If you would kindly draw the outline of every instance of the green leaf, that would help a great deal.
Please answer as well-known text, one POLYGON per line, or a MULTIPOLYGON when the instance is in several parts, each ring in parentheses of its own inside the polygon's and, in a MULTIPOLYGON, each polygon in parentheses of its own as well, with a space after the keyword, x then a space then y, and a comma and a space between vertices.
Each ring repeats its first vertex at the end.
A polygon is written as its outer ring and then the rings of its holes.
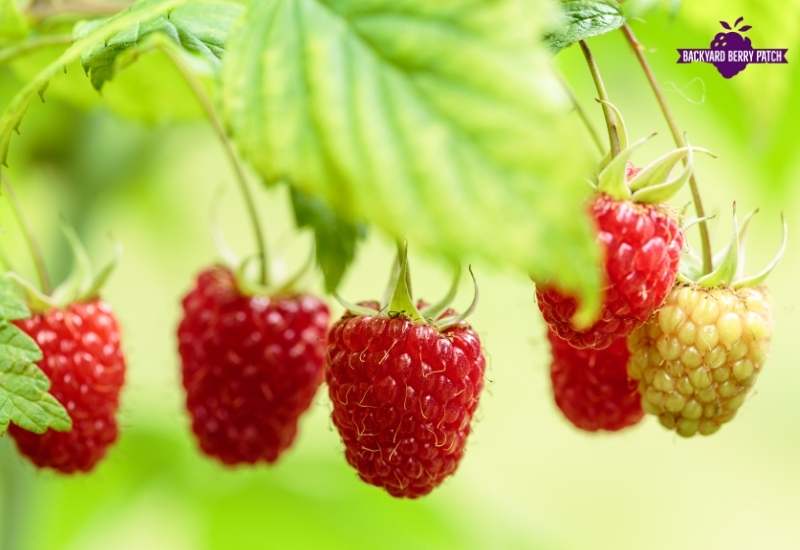
POLYGON ((24 302, 21 300, 19 292, 15 284, 4 275, 0 275, 0 319, 11 320, 23 319, 29 316, 29 312, 24 302))
POLYGON ((48 429, 63 431, 71 429, 71 420, 65 409, 48 392, 51 382, 36 364, 43 357, 37 343, 9 321, 27 317, 30 313, 14 287, 13 282, 4 275, 0 277, 0 436, 4 433, 11 422, 24 429, 37 433, 42 433, 48 429))
POLYGON ((84 52, 104 43, 120 32, 150 20, 191 1, 189 0, 139 0, 126 10, 108 19, 81 38, 72 43, 58 58, 47 66, 12 98, 0 118, 0 163, 5 165, 12 134, 19 126, 25 113, 33 100, 38 94, 42 98, 50 80, 65 70, 68 65, 80 58, 84 52))
POLYGON ((242 151, 269 184, 287 180, 306 193, 320 197, 346 220, 372 222, 393 237, 407 238, 410 243, 456 261, 479 257, 496 264, 519 267, 539 280, 557 281, 563 289, 577 293, 590 314, 596 312, 599 299, 598 251, 584 209, 591 155, 583 149, 577 124, 568 114, 569 102, 551 68, 548 52, 536 37, 541 35, 552 5, 544 0, 497 0, 489 3, 470 0, 326 0, 278 0, 250 3, 240 28, 233 30, 223 66, 223 103, 228 124, 242 151))
MULTIPOLYGON (((232 25, 242 14, 243 8, 240 4, 216 0, 202 0, 180 6, 171 11, 127 28, 84 52, 81 58, 82 65, 89 76, 93 86, 98 90, 102 89, 103 85, 114 77, 121 54, 125 53, 145 43, 146 39, 155 33, 160 33, 204 61, 213 72, 220 67, 225 44, 232 25)), ((75 32, 76 40, 84 37, 106 24, 108 20, 94 20, 77 25, 75 32)))
POLYGON ((316 245, 315 250, 317 262, 324 276, 326 290, 331 293, 336 291, 347 269, 354 259, 358 241, 364 237, 366 230, 364 226, 344 220, 323 201, 291 187, 291 198, 297 226, 310 228, 314 234, 316 245))
POLYGON ((24 37, 28 31, 28 25, 19 8, 17 0, 0 0, 0 43, 7 40, 12 40, 24 37))
POLYGON ((553 50, 558 51, 578 41, 610 32, 619 28, 626 22, 619 2, 612 0, 562 0, 561 3, 565 18, 559 30, 546 35, 545 39, 553 50))

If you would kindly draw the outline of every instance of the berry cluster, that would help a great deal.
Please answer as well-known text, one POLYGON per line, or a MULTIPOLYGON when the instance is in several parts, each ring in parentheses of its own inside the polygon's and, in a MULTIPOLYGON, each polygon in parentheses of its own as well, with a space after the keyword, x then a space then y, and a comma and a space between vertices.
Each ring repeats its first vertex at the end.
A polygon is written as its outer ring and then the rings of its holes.
POLYGON ((636 143, 610 160, 597 176, 597 192, 589 211, 597 227, 597 239, 604 252, 604 299, 598 321, 588 327, 575 327, 572 321, 578 305, 573 297, 561 293, 553 281, 537 285, 538 305, 549 328, 548 337, 552 351, 551 378, 556 405, 573 425, 585 431, 615 431, 638 423, 643 411, 658 417, 661 424, 683 436, 710 435, 734 417, 766 360, 771 332, 771 318, 763 282, 785 249, 786 226, 781 251, 766 269, 754 277, 743 277, 739 250, 752 214, 739 229, 735 213, 732 242, 724 253, 716 255, 708 272, 700 268, 696 255, 685 247, 683 232, 677 219, 659 204, 680 188, 692 172, 692 147, 681 148, 639 170, 627 160, 636 143), (685 156, 685 171, 671 180, 667 179, 675 163, 685 156), (687 253, 682 271, 681 253, 687 253))

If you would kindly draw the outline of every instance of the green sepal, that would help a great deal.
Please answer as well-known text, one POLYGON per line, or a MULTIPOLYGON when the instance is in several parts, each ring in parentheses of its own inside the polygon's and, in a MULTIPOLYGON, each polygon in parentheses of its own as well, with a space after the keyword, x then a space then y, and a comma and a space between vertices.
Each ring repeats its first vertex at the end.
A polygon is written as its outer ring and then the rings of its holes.
POLYGON ((59 285, 53 293, 52 297, 55 303, 68 303, 74 301, 79 297, 83 297, 92 285, 92 266, 87 252, 74 229, 66 225, 62 225, 61 229, 67 241, 73 256, 74 262, 70 273, 66 279, 59 285))
POLYGON ((419 312, 413 302, 413 298, 407 254, 407 242, 398 242, 398 250, 397 254, 399 269, 399 273, 397 278, 397 282, 387 306, 389 315, 400 314, 415 322, 421 322, 425 320, 419 312))
POLYGON ((745 240, 748 228, 753 217, 760 210, 756 209, 748 214, 740 225, 739 234, 738 233, 739 251, 736 272, 734 277, 734 281, 739 279, 743 272, 746 257, 745 240))
POLYGON ((738 265, 739 243, 739 232, 738 223, 736 217, 736 207, 734 202, 733 209, 733 228, 731 240, 722 257, 719 262, 715 262, 716 266, 711 272, 697 279, 696 284, 701 287, 708 288, 730 285, 736 275, 738 265))
POLYGON ((465 321, 469 316, 473 314, 477 306, 479 299, 479 289, 476 278, 470 265, 468 269, 473 285, 474 290, 472 302, 466 310, 460 314, 451 316, 434 322, 434 324, 439 331, 444 331, 465 321))
POLYGON ((384 309, 378 310, 355 304, 344 299, 338 293, 334 293, 334 297, 339 304, 348 312, 361 316, 371 317, 384 314, 384 309))
POLYGON ((442 312, 446 310, 453 301, 457 293, 459 283, 461 276, 461 265, 455 265, 454 274, 449 290, 442 300, 423 309, 421 313, 424 317, 430 320, 435 320, 442 312))
POLYGON ((641 139, 620 152, 598 175, 598 181, 597 190, 608 195, 617 200, 626 200, 631 198, 631 192, 625 178, 626 165, 635 150, 639 148, 650 139, 657 134, 654 133, 649 136, 641 139))
POLYGON ((629 136, 623 116, 620 110, 616 105, 609 101, 598 98, 595 100, 602 105, 606 105, 614 112, 617 122, 618 136, 620 151, 623 151, 628 148, 629 140, 629 136))
POLYGON ((632 200, 639 203, 648 204, 653 204, 662 203, 668 200, 678 192, 685 184, 691 176, 693 169, 693 153, 691 147, 686 147, 686 163, 683 171, 672 179, 642 187, 632 193, 632 200))
POLYGON ((782 230, 782 240, 778 252, 762 271, 752 276, 744 278, 734 281, 732 286, 736 289, 740 288, 753 287, 759 286, 775 268, 784 256, 787 244, 788 236, 788 226, 784 216, 781 214, 782 230))
POLYGON ((85 294, 85 299, 92 299, 97 298, 110 277, 117 267, 121 259, 123 251, 121 243, 114 243, 112 256, 94 276, 85 294))
POLYGON ((230 246, 225 238, 220 221, 220 211, 225 190, 224 186, 219 186, 215 192, 209 215, 212 240, 217 253, 223 264, 233 269, 241 264, 242 261, 230 246))
POLYGON ((705 148, 687 146, 670 151, 652 162, 645 167, 633 178, 629 182, 630 189, 635 192, 640 189, 650 186, 662 183, 668 176, 676 164, 689 154, 690 150, 704 153, 716 158, 714 154, 705 148))
POLYGON ((27 305, 32 313, 44 313, 56 307, 57 303, 50 297, 40 291, 32 284, 13 272, 9 272, 5 275, 17 285, 25 296, 27 305))

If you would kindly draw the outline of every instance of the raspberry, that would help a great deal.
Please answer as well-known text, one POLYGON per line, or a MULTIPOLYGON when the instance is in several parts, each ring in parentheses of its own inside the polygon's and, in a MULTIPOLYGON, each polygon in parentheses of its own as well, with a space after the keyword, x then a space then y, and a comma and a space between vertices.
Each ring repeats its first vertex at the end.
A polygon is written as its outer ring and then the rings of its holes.
POLYGON ((645 412, 656 415, 664 426, 683 436, 712 434, 733 418, 754 382, 765 360, 771 335, 771 316, 764 288, 747 288, 736 290, 727 287, 707 289, 693 286, 678 285, 669 295, 665 304, 646 324, 631 334, 628 343, 632 354, 628 368, 630 376, 638 381, 645 412))
POLYGON ((637 424, 643 416, 636 382, 629 380, 626 369, 629 354, 624 337, 617 340, 605 350, 577 350, 549 330, 548 337, 552 349, 551 379, 556 404, 570 422, 579 429, 593 432, 598 430, 615 431, 637 424))
POLYGON ((55 309, 15 323, 39 344, 43 357, 38 365, 51 381, 51 392, 58 401, 64 405, 72 420, 73 426, 70 432, 49 431, 38 435, 12 425, 9 430, 20 452, 41 468, 49 468, 63 473, 90 472, 104 456, 119 435, 115 417, 125 374, 125 360, 121 348, 118 324, 110 307, 102 301, 94 300, 86 303, 74 303, 63 309, 55 309))
POLYGON ((228 465, 263 462, 274 463, 295 439, 299 417, 308 409, 322 380, 329 310, 322 301, 311 295, 273 296, 248 296, 241 292, 231 271, 220 266, 201 272, 194 287, 183 300, 184 316, 178 329, 179 351, 182 361, 182 375, 187 407, 192 419, 192 428, 202 451, 228 465))
POLYGON ((416 498, 429 493, 456 470, 461 459, 482 388, 485 364, 479 337, 469 325, 463 322, 440 331, 433 325, 413 322, 403 315, 388 317, 377 314, 373 316, 347 314, 332 327, 329 340, 326 376, 333 408, 332 419, 343 440, 347 459, 365 482, 383 488, 395 497, 416 498))
POLYGON ((575 348, 583 349, 587 348, 602 349, 609 347, 615 340, 626 336, 637 326, 645 322, 656 308, 660 306, 675 281, 683 242, 683 234, 675 220, 658 207, 626 201, 616 201, 601 193, 591 204, 591 213, 597 225, 599 242, 603 245, 605 253, 605 296, 599 319, 588 329, 576 330, 570 321, 577 309, 577 300, 550 286, 542 286, 537 289, 538 304, 546 322, 555 333, 575 348))

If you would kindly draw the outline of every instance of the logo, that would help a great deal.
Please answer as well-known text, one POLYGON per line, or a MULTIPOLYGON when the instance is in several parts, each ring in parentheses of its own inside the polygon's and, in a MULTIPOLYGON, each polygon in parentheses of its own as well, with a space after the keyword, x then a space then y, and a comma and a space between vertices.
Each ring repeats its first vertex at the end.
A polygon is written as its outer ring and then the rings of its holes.
POLYGON ((732 26, 725 21, 720 21, 721 25, 727 32, 718 32, 712 41, 709 48, 699 49, 678 49, 679 57, 677 62, 681 64, 696 63, 708 63, 713 64, 724 78, 729 79, 744 70, 748 64, 784 64, 788 63, 786 56, 788 49, 763 49, 753 48, 750 39, 742 34, 752 29, 751 25, 738 26, 744 21, 744 17, 739 17, 732 26))

